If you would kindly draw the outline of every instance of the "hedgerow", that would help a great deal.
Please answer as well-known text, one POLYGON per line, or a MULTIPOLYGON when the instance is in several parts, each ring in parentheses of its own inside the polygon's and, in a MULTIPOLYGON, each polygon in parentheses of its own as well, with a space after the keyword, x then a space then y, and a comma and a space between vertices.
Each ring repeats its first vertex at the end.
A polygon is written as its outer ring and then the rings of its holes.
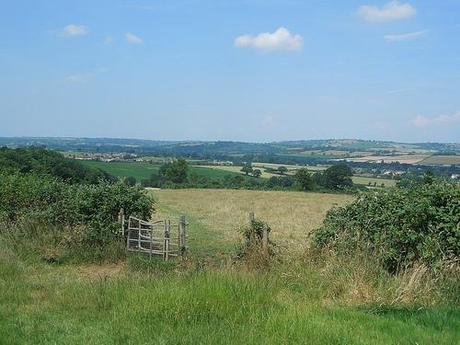
POLYGON ((436 268, 446 262, 454 261, 458 262, 460 255, 460 184, 438 181, 434 181, 407 189, 390 189, 364 193, 354 202, 344 207, 332 209, 326 216, 323 226, 314 233, 314 243, 316 247, 323 248, 328 247, 340 254, 351 255, 357 252, 366 252, 376 257, 389 272, 394 272, 417 263, 421 263, 432 268, 436 268))
POLYGON ((64 227, 84 227, 84 241, 90 246, 103 246, 116 237, 119 229, 117 218, 119 212, 122 207, 127 215, 134 215, 145 219, 149 218, 153 209, 153 200, 144 193, 140 187, 129 187, 122 183, 111 184, 106 182, 101 182, 97 185, 69 184, 48 176, 40 176, 33 174, 26 174, 15 173, 7 175, 0 175, 0 222, 12 224, 25 222, 45 224, 64 227))

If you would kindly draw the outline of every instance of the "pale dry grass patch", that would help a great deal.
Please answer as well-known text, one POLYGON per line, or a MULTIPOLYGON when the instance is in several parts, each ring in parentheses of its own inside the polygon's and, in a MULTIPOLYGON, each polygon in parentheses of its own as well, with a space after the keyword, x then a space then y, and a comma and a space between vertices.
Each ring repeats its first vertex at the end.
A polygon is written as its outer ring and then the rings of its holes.
POLYGON ((184 189, 180 190, 161 190, 152 192, 159 203, 159 213, 155 216, 160 218, 172 213, 184 214, 210 231, 214 236, 216 241, 236 243, 241 238, 238 229, 247 224, 249 212, 254 212, 256 217, 268 223, 272 229, 270 237, 276 243, 295 251, 301 250, 307 243, 307 239, 312 230, 320 226, 327 211, 334 206, 341 206, 353 200, 354 196, 334 194, 274 191, 226 190, 196 189, 184 189))

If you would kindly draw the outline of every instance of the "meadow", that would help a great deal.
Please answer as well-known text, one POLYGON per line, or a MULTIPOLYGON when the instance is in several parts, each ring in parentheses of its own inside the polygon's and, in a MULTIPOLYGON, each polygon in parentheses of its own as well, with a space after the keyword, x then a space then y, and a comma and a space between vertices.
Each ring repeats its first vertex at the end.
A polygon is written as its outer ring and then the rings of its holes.
POLYGON ((397 277, 378 271, 372 263, 362 266, 344 260, 333 264, 327 260, 312 261, 301 254, 307 247, 309 233, 318 226, 329 208, 351 202, 354 197, 337 194, 232 190, 160 190, 151 192, 157 200, 157 209, 153 218, 174 217, 185 213, 189 223, 189 255, 187 259, 167 262, 131 255, 124 261, 95 263, 47 263, 34 253, 17 251, 0 238, 0 344, 236 344, 453 344, 458 340, 460 325, 459 308, 426 298, 425 281, 411 273, 397 277), (240 240, 239 228, 247 223, 247 214, 251 211, 272 226, 271 238, 279 245, 279 258, 268 268, 254 268, 235 259, 234 254, 240 240), (415 296, 400 295, 409 285, 416 292, 419 285, 421 289, 415 296))
MULTIPOLYGON (((146 179, 149 179, 152 173, 157 173, 161 165, 159 164, 153 164, 141 162, 115 162, 89 161, 81 161, 84 165, 95 168, 98 168, 107 172, 117 177, 123 178, 131 176, 135 178, 139 182, 146 179)), ((239 175, 242 173, 236 172, 219 170, 212 167, 196 166, 190 166, 190 172, 203 176, 215 179, 221 179, 228 175, 239 175)))
POLYGON ((248 223, 249 212, 254 212, 255 216, 268 222, 272 228, 271 238, 289 251, 299 252, 308 244, 308 236, 315 228, 319 227, 326 213, 331 207, 343 205, 353 200, 354 196, 339 194, 269 191, 190 189, 169 190, 165 189, 151 192, 158 203, 158 212, 153 216, 157 218, 176 217, 184 213, 190 219, 191 227, 189 236, 192 250, 204 250, 208 253, 217 252, 225 253, 234 248, 241 236, 239 230, 248 223))
POLYGON ((430 165, 459 165, 460 163, 460 155, 433 155, 419 162, 419 164, 430 165))
POLYGON ((355 184, 367 186, 369 185, 369 182, 373 187, 374 183, 375 183, 377 187, 381 187, 382 183, 385 187, 392 187, 396 186, 396 180, 379 178, 371 177, 357 176, 353 176, 352 179, 355 184))

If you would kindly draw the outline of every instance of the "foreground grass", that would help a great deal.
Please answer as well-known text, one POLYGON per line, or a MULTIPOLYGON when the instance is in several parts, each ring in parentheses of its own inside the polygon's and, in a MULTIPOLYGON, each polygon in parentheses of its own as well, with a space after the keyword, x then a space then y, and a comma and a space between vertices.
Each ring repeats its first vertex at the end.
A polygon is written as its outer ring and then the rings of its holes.
POLYGON ((458 310, 443 307, 435 308, 352 306, 342 305, 326 299, 327 294, 314 272, 306 270, 292 274, 283 274, 279 272, 251 273, 241 270, 202 271, 197 267, 181 270, 158 263, 142 274, 125 267, 115 275, 98 274, 97 266, 86 270, 72 266, 52 266, 39 263, 26 265, 15 255, 4 251, 0 256, 0 344, 236 344, 453 344, 458 340, 460 325, 460 314, 458 310))
POLYGON ((33 246, 52 245, 45 227, 34 242, 25 247, 23 238, 0 237, 0 344, 292 344, 456 344, 460 335, 459 285, 458 279, 442 282, 414 272, 399 276, 391 276, 369 260, 358 262, 345 262, 340 258, 301 256, 309 232, 320 225, 325 212, 332 206, 349 202, 351 196, 308 193, 213 190, 162 190, 153 192, 159 203, 158 218, 186 214, 190 223, 191 260, 166 262, 133 256, 122 262, 98 265, 82 264, 63 260, 63 264, 47 264, 42 259, 43 250, 33 246), (256 269, 247 262, 231 262, 230 257, 239 238, 237 228, 247 222, 247 214, 251 210, 273 227, 272 238, 282 250, 283 259, 272 263, 270 269, 256 269), (215 257, 225 258, 216 264, 215 257), (10 239, 18 242, 13 246, 10 239))

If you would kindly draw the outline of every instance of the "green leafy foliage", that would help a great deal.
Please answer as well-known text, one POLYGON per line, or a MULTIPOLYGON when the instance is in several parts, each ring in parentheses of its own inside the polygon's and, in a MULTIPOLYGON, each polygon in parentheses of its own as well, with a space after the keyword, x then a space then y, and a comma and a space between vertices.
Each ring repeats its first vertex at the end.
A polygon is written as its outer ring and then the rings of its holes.
POLYGON ((296 185, 298 189, 304 191, 308 191, 313 190, 315 186, 311 174, 309 173, 307 169, 303 168, 297 170, 294 177, 296 182, 296 185))
POLYGON ((125 184, 128 186, 132 186, 131 187, 136 185, 137 181, 135 177, 131 176, 126 177, 123 181, 124 183, 125 184))
POLYGON ((187 181, 188 167, 187 162, 183 159, 179 159, 166 164, 162 165, 159 170, 159 175, 164 182, 168 182, 178 184, 183 183, 187 181))
POLYGON ((411 188, 380 190, 363 194, 354 202, 347 206, 329 211, 322 227, 314 234, 314 241, 317 247, 330 247, 334 250, 348 255, 360 251, 369 252, 379 258, 384 266, 391 272, 396 272, 401 269, 419 262, 433 268, 437 267, 443 263, 452 260, 459 260, 460 254, 460 185, 441 181, 434 181, 431 183, 421 184, 411 188))
POLYGON ((237 253, 237 258, 245 258, 246 262, 257 267, 263 267, 270 263, 269 259, 275 255, 275 243, 269 240, 269 233, 271 232, 271 228, 269 224, 259 219, 252 219, 248 225, 240 229, 240 231, 243 237, 243 241, 237 253), (263 242, 264 232, 266 232, 268 241, 266 251, 263 248, 263 242))
POLYGON ((261 176, 262 174, 261 170, 259 169, 254 169, 252 172, 252 176, 256 177, 257 178, 261 176))
POLYGON ((241 168, 241 172, 243 172, 246 176, 252 173, 253 172, 253 168, 251 163, 247 163, 241 168))
POLYGON ((338 164, 330 167, 323 172, 319 172, 314 175, 314 180, 317 185, 326 189, 334 190, 338 190, 353 187, 353 183, 351 178, 353 175, 351 168, 345 164, 338 164))
POLYGON ((101 169, 93 168, 84 165, 78 161, 66 158, 61 154, 57 152, 35 147, 28 148, 10 149, 4 147, 0 149, 0 172, 13 173, 11 172, 30 173, 34 173, 42 175, 48 175, 56 177, 70 183, 79 183, 96 184, 103 180, 115 182, 116 178, 101 169))
POLYGON ((0 221, 9 223, 20 222, 36 222, 44 224, 73 227, 78 226, 84 227, 86 243, 93 246, 104 246, 117 236, 120 225, 116 222, 119 211, 122 207, 127 215, 135 215, 148 220, 152 211, 153 201, 140 188, 130 187, 120 182, 113 184, 102 182, 96 185, 73 184, 69 185, 55 178, 30 174, 16 174, 0 175, 0 221))

